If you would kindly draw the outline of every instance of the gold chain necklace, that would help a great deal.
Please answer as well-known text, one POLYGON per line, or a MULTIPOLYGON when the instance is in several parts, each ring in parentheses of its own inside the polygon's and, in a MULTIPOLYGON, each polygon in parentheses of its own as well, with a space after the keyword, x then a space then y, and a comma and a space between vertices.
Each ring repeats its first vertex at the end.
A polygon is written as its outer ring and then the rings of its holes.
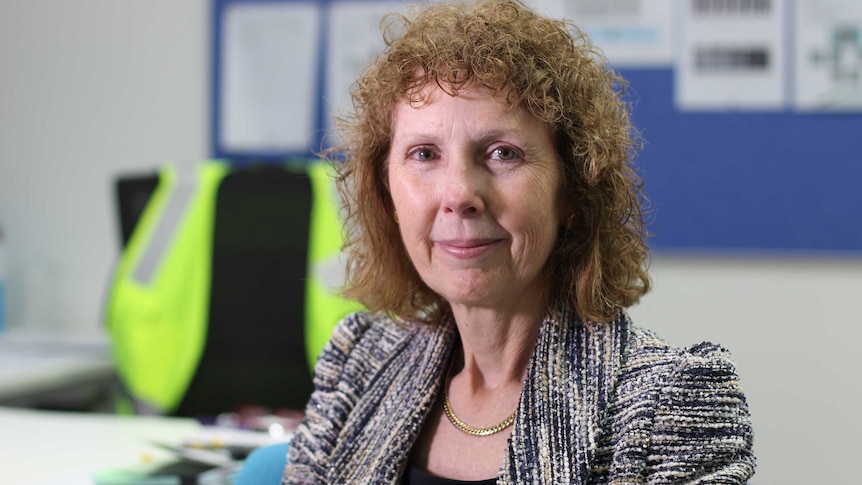
MULTIPOLYGON (((448 382, 444 382, 444 401, 443 406, 444 412, 451 424, 464 433, 475 436, 489 436, 497 433, 511 426, 514 422, 517 410, 501 422, 492 426, 484 428, 480 428, 469 425, 458 418, 454 413, 451 407, 448 397, 448 382)), ((449 372, 447 372, 446 380, 449 381, 449 372)))

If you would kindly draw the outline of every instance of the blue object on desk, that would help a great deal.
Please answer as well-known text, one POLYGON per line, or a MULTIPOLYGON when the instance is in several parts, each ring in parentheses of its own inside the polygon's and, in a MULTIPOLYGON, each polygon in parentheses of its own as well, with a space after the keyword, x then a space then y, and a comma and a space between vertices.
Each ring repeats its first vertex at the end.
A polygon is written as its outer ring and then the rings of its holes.
POLYGON ((279 444, 268 445, 254 450, 246 459, 235 480, 234 485, 259 485, 270 484, 277 485, 281 483, 285 467, 288 448, 288 443, 277 443, 279 444))

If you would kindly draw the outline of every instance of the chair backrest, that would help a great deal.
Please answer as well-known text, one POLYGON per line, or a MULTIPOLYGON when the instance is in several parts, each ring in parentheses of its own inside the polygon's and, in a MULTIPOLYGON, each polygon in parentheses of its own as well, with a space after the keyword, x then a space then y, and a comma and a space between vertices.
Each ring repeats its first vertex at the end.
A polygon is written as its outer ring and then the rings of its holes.
POLYGON ((120 263, 106 314, 114 341, 120 377, 132 398, 142 398, 137 410, 187 416, 214 415, 246 405, 302 409, 312 390, 310 362, 314 360, 322 342, 340 318, 359 306, 328 294, 321 300, 320 279, 311 274, 323 246, 330 252, 340 247, 340 227, 331 227, 321 233, 321 227, 339 225, 335 207, 326 202, 327 181, 318 172, 282 167, 260 167, 226 170, 214 180, 211 169, 209 179, 218 183, 213 195, 186 198, 199 207, 186 210, 212 218, 211 224, 194 225, 188 214, 177 220, 185 257, 163 256, 158 264, 171 266, 172 282, 158 281, 159 273, 151 287, 136 281, 126 284, 148 250, 139 248, 158 228, 137 226, 157 226, 168 197, 156 189, 171 178, 152 175, 117 180, 123 242, 130 242, 129 252, 120 263), (194 315, 204 315, 203 331, 171 332, 169 328, 156 335, 161 320, 170 321, 168 326, 196 326, 194 315), (187 292, 209 295, 199 309, 171 311, 171 307, 199 305, 177 293, 187 292), (141 199, 148 192, 154 195, 142 210, 141 199), (212 255, 205 263, 195 256, 200 252, 212 255), (194 228, 203 226, 211 235, 203 235, 194 228), (209 204, 214 206, 203 212, 199 206, 209 204), (184 259, 198 259, 197 264, 187 264, 184 259), (187 367, 190 378, 181 377, 187 367), (206 292, 194 288, 205 284, 206 292), (203 274, 208 280, 197 284, 203 274))
POLYGON ((289 172, 279 168, 234 171, 225 177, 217 191, 213 242, 211 288, 207 341, 196 373, 176 413, 181 415, 214 414, 243 404, 303 409, 313 387, 308 367, 304 333, 305 310, 304 299, 308 264, 310 219, 313 196, 311 182, 306 174, 289 172))
POLYGON ((125 175, 118 178, 115 183, 115 189, 116 207, 118 211, 118 220, 120 231, 120 242, 124 249, 131 238, 132 233, 149 201, 159 182, 159 177, 157 173, 147 174, 125 175))

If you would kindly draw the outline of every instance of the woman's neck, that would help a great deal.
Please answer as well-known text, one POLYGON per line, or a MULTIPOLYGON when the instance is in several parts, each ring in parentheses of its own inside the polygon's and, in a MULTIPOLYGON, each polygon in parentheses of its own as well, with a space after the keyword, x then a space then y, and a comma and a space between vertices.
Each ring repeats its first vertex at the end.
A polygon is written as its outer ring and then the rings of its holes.
POLYGON ((481 388, 492 389, 523 382, 526 368, 532 353, 544 313, 537 309, 514 312, 502 312, 481 308, 453 307, 453 313, 461 340, 460 355, 456 356, 452 372, 467 380, 468 387, 477 390, 481 388))

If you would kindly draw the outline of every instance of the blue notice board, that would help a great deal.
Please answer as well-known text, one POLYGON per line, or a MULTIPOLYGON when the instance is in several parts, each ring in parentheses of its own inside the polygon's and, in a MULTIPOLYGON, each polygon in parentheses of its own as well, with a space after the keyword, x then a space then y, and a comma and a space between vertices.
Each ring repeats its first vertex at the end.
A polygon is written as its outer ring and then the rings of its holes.
MULTIPOLYGON (((644 146, 636 161, 645 181, 645 190, 652 207, 650 230, 652 247, 663 252, 708 251, 804 253, 849 253, 862 255, 862 117, 862 113, 798 113, 789 109, 774 111, 722 111, 682 112, 674 103, 674 72, 671 67, 624 68, 619 71, 628 81, 634 122, 643 135, 644 146)), ((212 155, 243 163, 312 156, 323 145, 327 119, 326 90, 328 43, 327 31, 331 28, 333 6, 346 3, 371 5, 378 2, 363 0, 213 0, 212 155), (306 133, 299 137, 277 139, 273 145, 254 144, 267 138, 241 131, 248 126, 239 122, 237 142, 230 146, 223 144, 226 120, 232 117, 225 110, 225 100, 259 93, 229 93, 224 78, 225 26, 236 24, 248 31, 256 18, 237 17, 226 23, 227 13, 237 6, 266 6, 289 5, 294 11, 281 17, 284 23, 303 15, 301 26, 313 25, 313 29, 299 35, 294 43, 308 42, 293 60, 272 56, 274 62, 286 62, 290 67, 266 73, 273 76, 285 75, 302 77, 296 86, 309 86, 307 94, 279 100, 289 106, 293 99, 303 105, 290 113, 299 119, 288 120, 306 133)), ((265 27, 282 43, 282 52, 292 52, 278 25, 265 27)), ((278 110, 266 126, 281 124, 278 110)), ((254 48, 248 62, 262 62, 254 48)), ((238 72, 235 61, 231 70, 236 78, 238 72)))
POLYGON ((799 252, 862 252, 862 113, 799 114, 789 110, 774 112, 681 112, 675 108, 673 97, 674 74, 671 69, 626 69, 619 72, 630 82, 634 119, 644 138, 644 147, 637 160, 645 181, 645 191, 653 206, 653 246, 659 249, 687 249, 799 252))

